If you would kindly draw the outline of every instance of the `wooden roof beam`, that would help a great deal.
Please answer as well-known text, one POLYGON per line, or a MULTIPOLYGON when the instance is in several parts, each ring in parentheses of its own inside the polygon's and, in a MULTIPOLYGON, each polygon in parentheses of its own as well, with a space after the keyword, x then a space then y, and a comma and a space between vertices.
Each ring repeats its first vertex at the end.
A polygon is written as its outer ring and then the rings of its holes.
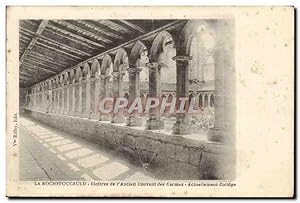
POLYGON ((45 62, 50 65, 59 66, 63 68, 68 64, 64 64, 58 63, 54 61, 47 59, 48 58, 38 56, 32 53, 31 52, 29 56, 34 59, 40 60, 42 63, 45 62))
POLYGON ((84 28, 78 26, 73 23, 68 22, 70 21, 60 20, 51 20, 54 22, 58 24, 66 27, 70 29, 76 31, 74 32, 80 33, 84 35, 92 38, 105 43, 112 43, 112 41, 111 40, 104 37, 102 37, 96 34, 84 29, 84 28))
POLYGON ((128 21, 124 20, 118 20, 121 22, 125 24, 131 28, 138 31, 142 33, 143 33, 147 32, 142 28, 128 21))
POLYGON ((70 37, 72 37, 76 39, 80 40, 93 45, 101 48, 105 48, 105 46, 96 42, 90 40, 80 36, 80 35, 75 34, 60 28, 56 26, 52 25, 49 24, 48 27, 56 31, 58 31, 70 37))
POLYGON ((37 35, 31 31, 27 29, 23 28, 20 29, 22 29, 26 32, 27 32, 34 35, 38 36, 40 41, 42 41, 52 45, 57 46, 65 50, 82 55, 91 56, 91 54, 85 52, 75 48, 71 47, 67 45, 54 40, 49 38, 42 35, 37 35))
POLYGON ((120 36, 120 33, 115 32, 111 32, 114 30, 109 29, 109 27, 104 28, 100 28, 96 26, 95 25, 83 20, 77 20, 71 23, 74 24, 78 26, 79 27, 83 25, 84 26, 89 29, 89 30, 97 35, 103 36, 105 38, 113 38, 123 40, 123 37, 120 36))
POLYGON ((62 68, 65 68, 61 66, 61 67, 54 68, 56 67, 56 65, 46 64, 38 60, 36 60, 32 58, 27 58, 24 60, 31 62, 32 62, 39 65, 45 66, 47 68, 58 70, 62 68))
POLYGON ((50 70, 49 70, 45 68, 40 67, 35 65, 29 64, 21 64, 24 66, 29 68, 33 68, 41 70, 46 72, 51 73, 57 74, 57 72, 50 70), (32 67, 28 66, 31 65, 32 65, 32 67))
POLYGON ((58 52, 62 54, 64 54, 77 59, 81 59, 81 57, 76 56, 72 54, 66 52, 56 48, 49 46, 39 42, 35 43, 39 46, 41 46, 54 51, 58 52))
MULTIPOLYGON (((37 42, 37 36, 34 36, 29 44, 27 48, 22 55, 19 61, 19 64, 22 64, 27 55, 29 54, 31 49, 34 47, 37 42)), ((40 35, 43 31, 47 25, 48 24, 48 20, 42 20, 36 32, 37 35, 40 35)))

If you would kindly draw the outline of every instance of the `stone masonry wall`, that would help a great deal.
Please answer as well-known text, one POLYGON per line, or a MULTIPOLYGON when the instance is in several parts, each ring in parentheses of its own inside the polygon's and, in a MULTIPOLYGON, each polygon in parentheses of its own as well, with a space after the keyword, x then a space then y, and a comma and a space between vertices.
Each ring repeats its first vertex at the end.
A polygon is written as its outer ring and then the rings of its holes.
POLYGON ((122 153, 127 153, 132 157, 141 161, 146 169, 150 173, 155 174, 156 178, 163 179, 225 179, 226 165, 225 157, 229 150, 224 145, 217 143, 205 141, 200 141, 189 139, 179 136, 168 135, 151 131, 146 131, 133 128, 105 122, 61 115, 47 113, 27 111, 26 113, 35 119, 48 125, 62 130, 72 134, 106 146, 122 153))

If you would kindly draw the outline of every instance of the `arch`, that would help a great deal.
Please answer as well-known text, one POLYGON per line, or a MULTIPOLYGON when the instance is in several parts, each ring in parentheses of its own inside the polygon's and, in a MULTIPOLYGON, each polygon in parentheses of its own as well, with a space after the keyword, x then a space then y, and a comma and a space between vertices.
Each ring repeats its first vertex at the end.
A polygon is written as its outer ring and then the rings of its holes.
POLYGON ((127 66, 128 66, 128 57, 127 53, 124 48, 119 48, 117 52, 115 57, 113 69, 114 72, 120 72, 125 71, 127 66), (125 65, 121 67, 124 69, 122 70, 119 69, 121 64, 125 65))
POLYGON ((82 79, 82 71, 80 66, 78 67, 77 67, 75 71, 76 71, 75 74, 75 82, 81 81, 82 79))
POLYGON ((214 30, 207 21, 203 20, 189 20, 184 27, 180 36, 177 43, 178 47, 177 52, 181 55, 191 56, 190 52, 191 50, 191 44, 194 37, 199 37, 199 33, 204 32, 202 31, 210 30, 209 35, 210 35, 215 38, 215 32, 214 30))
POLYGON ((100 75, 100 64, 98 60, 99 59, 94 59, 93 64, 92 62, 90 74, 91 78, 93 78, 97 75, 100 75))
POLYGON ((70 73, 69 76, 70 74, 69 80, 70 78, 70 83, 74 83, 75 81, 75 71, 73 68, 71 71, 70 69, 70 73))
POLYGON ((70 80, 69 76, 69 72, 67 72, 63 73, 64 78, 63 76, 64 80, 64 84, 69 84, 70 80))
POLYGON ((129 65, 136 65, 137 60, 140 59, 141 59, 141 54, 147 55, 148 54, 148 50, 146 46, 140 41, 137 41, 134 45, 131 51, 129 58, 129 65))
POLYGON ((150 54, 149 58, 150 62, 158 62, 159 54, 163 52, 164 51, 163 49, 166 44, 171 43, 172 43, 173 47, 175 47, 175 43, 172 36, 169 32, 165 31, 162 31, 156 36, 152 44, 151 51, 150 49, 150 54))
POLYGON ((59 87, 60 79, 59 75, 55 77, 55 87, 59 87))
POLYGON ((110 69, 112 65, 112 60, 110 56, 111 55, 106 54, 103 59, 102 62, 100 70, 101 70, 101 75, 110 75, 110 71, 111 73, 110 69))
POLYGON ((82 74, 82 79, 85 80, 89 79, 90 77, 90 67, 88 63, 85 63, 83 67, 82 74))

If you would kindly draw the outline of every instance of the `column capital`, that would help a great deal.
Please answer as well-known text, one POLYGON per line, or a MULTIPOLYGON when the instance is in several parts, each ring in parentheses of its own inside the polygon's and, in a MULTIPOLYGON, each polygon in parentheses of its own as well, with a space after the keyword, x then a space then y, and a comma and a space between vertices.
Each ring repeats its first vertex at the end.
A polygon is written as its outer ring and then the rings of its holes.
POLYGON ((142 71, 142 68, 134 67, 129 67, 127 70, 128 72, 132 74, 135 73, 142 71))
POLYGON ((120 72, 116 71, 114 72, 112 72, 113 79, 114 78, 116 79, 119 78, 120 74, 120 72))
POLYGON ((100 79, 104 80, 107 79, 111 78, 111 76, 109 75, 100 75, 100 79))
POLYGON ((178 55, 180 56, 174 56, 172 59, 176 61, 188 61, 192 60, 193 57, 192 56, 188 56, 180 55, 182 56, 178 55))
POLYGON ((146 65, 149 69, 154 70, 157 68, 161 68, 165 65, 164 64, 156 62, 149 62, 151 63, 146 63, 146 65))

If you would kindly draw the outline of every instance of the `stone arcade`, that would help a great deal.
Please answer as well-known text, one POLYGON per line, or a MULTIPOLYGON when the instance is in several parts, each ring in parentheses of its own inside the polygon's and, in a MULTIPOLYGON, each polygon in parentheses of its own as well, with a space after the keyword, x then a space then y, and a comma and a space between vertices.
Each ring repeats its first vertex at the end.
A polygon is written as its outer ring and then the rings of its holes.
POLYGON ((229 19, 219 20, 210 19, 206 20, 79 20, 24 20, 20 22, 20 95, 25 100, 22 104, 20 97, 20 110, 32 117, 51 126, 109 147, 137 159, 141 157, 148 163, 147 170, 164 179, 229 179, 234 177, 235 169, 234 88, 234 46, 233 39, 234 22, 229 19), (179 112, 170 116, 166 116, 156 108, 150 109, 149 114, 140 114, 136 111, 128 113, 126 108, 107 114, 99 112, 99 103, 104 97, 121 98, 128 98, 130 104, 137 98, 141 98, 143 109, 147 98, 168 98, 164 101, 171 102, 174 97, 196 98, 196 104, 201 110, 210 109, 214 112, 214 123, 212 128, 201 131, 194 130, 189 112, 179 112))

